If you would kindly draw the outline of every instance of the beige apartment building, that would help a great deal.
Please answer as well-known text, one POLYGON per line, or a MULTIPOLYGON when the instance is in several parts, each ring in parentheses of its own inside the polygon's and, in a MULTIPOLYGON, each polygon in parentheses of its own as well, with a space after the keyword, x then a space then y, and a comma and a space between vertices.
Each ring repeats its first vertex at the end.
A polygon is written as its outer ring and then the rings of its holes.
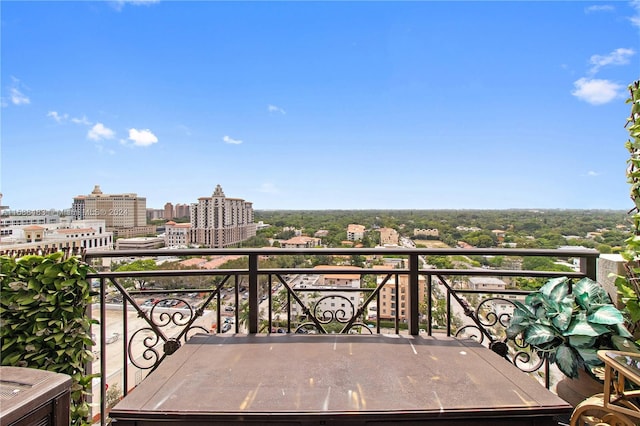
POLYGON ((53 224, 18 226, 12 227, 10 236, 4 236, 0 242, 0 250, 47 249, 65 249, 82 248, 87 251, 106 250, 113 249, 114 236, 112 232, 106 230, 105 221, 97 220, 86 220, 82 221, 63 221, 53 224))
POLYGON ((99 185, 95 185, 94 190, 88 195, 80 195, 73 198, 72 213, 75 220, 104 220, 108 231, 114 232, 114 237, 128 237, 141 236, 155 233, 155 226, 147 226, 146 207, 146 197, 138 197, 136 193, 113 194, 104 194, 101 190, 99 185))
POLYGON ((365 228, 363 225, 355 224, 349 224, 347 228, 347 240, 350 241, 360 241, 364 238, 365 228))
POLYGON ((220 185, 217 185, 211 197, 200 197, 197 203, 192 204, 190 215, 191 219, 190 242, 202 246, 212 248, 222 248, 238 244, 256 235, 256 227, 252 203, 242 199, 226 197, 220 185))
MULTIPOLYGON (((349 273, 350 270, 362 270, 358 267, 342 266, 319 265, 313 268, 318 270, 318 274, 308 275, 303 276, 300 283, 295 286, 297 295, 309 309, 313 310, 315 315, 322 316, 324 312, 331 316, 330 312, 344 320, 354 315, 361 303, 363 296, 362 292, 356 291, 339 291, 343 289, 361 287, 360 274, 349 273), (322 274, 325 269, 344 269, 345 273, 333 274, 322 274), (310 287, 314 291, 305 291, 310 287)), ((295 302, 291 307, 293 316, 297 317, 304 314, 303 309, 295 302)))
POLYGON ((427 228, 425 229, 414 229, 413 233, 415 237, 416 236, 420 236, 427 237, 439 238, 439 233, 438 229, 435 229, 427 228))
POLYGON ((398 232, 394 229, 390 228, 379 228, 378 230, 380 233, 380 245, 399 245, 399 236, 398 232))
MULTIPOLYGON (((382 288, 379 295, 380 299, 380 310, 378 314, 380 319, 392 320, 395 319, 397 313, 400 321, 404 321, 408 319, 409 313, 409 277, 406 275, 398 275, 398 287, 396 292, 396 277, 392 276, 385 284, 382 288)), ((424 301, 425 296, 427 293, 427 280, 422 274, 419 278, 418 294, 420 302, 424 301)), ((377 278, 378 285, 382 282, 385 276, 381 275, 377 278)))
POLYGON ((177 223, 173 221, 170 221, 165 224, 165 234, 164 241, 166 247, 173 247, 188 246, 191 227, 191 223, 177 223))

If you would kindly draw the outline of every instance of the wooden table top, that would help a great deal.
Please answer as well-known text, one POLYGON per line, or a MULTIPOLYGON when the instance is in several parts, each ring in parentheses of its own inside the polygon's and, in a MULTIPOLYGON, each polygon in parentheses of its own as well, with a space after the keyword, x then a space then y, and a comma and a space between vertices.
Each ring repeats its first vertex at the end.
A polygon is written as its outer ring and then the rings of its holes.
POLYGON ((308 335, 286 334, 256 335, 203 335, 194 336, 126 397, 111 410, 111 418, 150 418, 156 413, 181 417, 186 415, 201 416, 211 412, 219 416, 271 415, 276 414, 366 413, 431 414, 477 412, 513 414, 530 412, 549 413, 571 413, 571 406, 504 359, 477 343, 441 336, 357 335, 308 335))

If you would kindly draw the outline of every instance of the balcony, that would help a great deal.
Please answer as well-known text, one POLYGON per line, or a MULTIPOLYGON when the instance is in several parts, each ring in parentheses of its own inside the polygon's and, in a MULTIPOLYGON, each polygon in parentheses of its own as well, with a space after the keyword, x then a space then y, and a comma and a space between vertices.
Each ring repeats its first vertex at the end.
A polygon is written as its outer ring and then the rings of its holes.
POLYGON ((115 251, 86 254, 85 259, 99 271, 91 276, 103 302, 94 305, 92 312, 100 324, 95 331, 97 359, 91 368, 102 376, 94 384, 93 418, 107 424, 109 410, 120 425, 142 425, 160 419, 186 424, 210 421, 313 424, 360 424, 408 421, 441 424, 556 424, 571 413, 571 407, 549 391, 558 375, 544 358, 504 338, 512 301, 527 294, 524 290, 461 287, 470 278, 547 278, 560 276, 596 278, 597 252, 590 250, 429 249, 210 249, 202 250, 115 251), (581 259, 579 271, 570 273, 475 268, 465 269, 435 269, 424 261, 430 256, 468 256, 543 256, 581 259), (236 269, 195 269, 110 272, 107 264, 118 259, 164 258, 170 255, 178 258, 234 256, 242 266, 236 269), (403 266, 348 269, 340 266, 272 268, 269 259, 311 256, 348 259, 352 256, 393 257, 403 266), (346 273, 357 276, 366 286, 335 285, 346 273), (160 289, 148 284, 163 279, 173 283, 174 290, 160 289), (330 277, 331 286, 324 286, 317 276, 330 277), (517 369, 530 373, 532 379, 517 369))

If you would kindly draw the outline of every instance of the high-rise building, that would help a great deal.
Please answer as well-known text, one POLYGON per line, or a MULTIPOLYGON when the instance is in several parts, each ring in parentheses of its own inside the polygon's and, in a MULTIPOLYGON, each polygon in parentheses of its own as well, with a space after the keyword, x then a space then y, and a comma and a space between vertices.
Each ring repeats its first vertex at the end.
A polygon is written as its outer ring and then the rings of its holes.
POLYGON ((174 218, 174 207, 172 203, 168 202, 164 204, 164 214, 163 218, 167 220, 170 220, 174 218))
POLYGON ((97 184, 89 195, 79 195, 73 199, 72 211, 74 219, 79 220, 104 220, 108 230, 113 231, 115 236, 121 236, 120 231, 125 232, 128 236, 143 235, 151 234, 155 232, 155 227, 151 226, 147 226, 146 217, 146 197, 138 197, 136 193, 114 194, 104 194, 97 184))
POLYGON ((187 204, 176 204, 174 208, 174 218, 179 218, 190 217, 190 206, 187 204))
POLYGON ((191 205, 190 220, 191 224, 190 237, 191 243, 213 248, 221 248, 237 244, 256 235, 256 225, 254 221, 254 214, 251 202, 236 198, 227 198, 222 190, 221 186, 217 185, 211 197, 200 197, 197 202, 191 205))

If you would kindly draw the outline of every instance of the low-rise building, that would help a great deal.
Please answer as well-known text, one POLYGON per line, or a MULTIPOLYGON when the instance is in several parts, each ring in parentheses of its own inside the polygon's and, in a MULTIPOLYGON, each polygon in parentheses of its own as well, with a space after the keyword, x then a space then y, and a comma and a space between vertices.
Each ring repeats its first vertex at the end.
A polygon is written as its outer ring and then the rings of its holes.
POLYGON ((116 241, 116 250, 135 250, 154 249, 159 248, 164 246, 164 239, 161 237, 134 237, 130 238, 121 238, 116 241))
POLYGON ((281 242, 281 248, 311 248, 316 247, 321 245, 321 241, 319 238, 304 236, 297 236, 281 242))
POLYGON ((387 245, 392 245, 397 246, 399 243, 399 234, 395 229, 391 228, 379 228, 378 230, 380 233, 380 244, 384 246, 387 245))
POLYGON ((434 229, 427 228, 423 229, 414 229, 413 234, 414 236, 419 237, 426 237, 439 238, 439 233, 438 229, 434 229))
POLYGON ((365 228, 363 225, 355 224, 349 224, 347 228, 347 240, 350 241, 361 241, 364 237, 365 232, 365 228))
POLYGON ((502 280, 498 278, 494 277, 469 277, 468 281, 469 283, 469 288, 476 290, 484 290, 489 291, 493 290, 502 291, 506 289, 506 283, 502 280))
POLYGON ((189 242, 190 235, 191 225, 190 223, 177 223, 173 221, 168 221, 165 225, 164 243, 166 247, 173 247, 188 246, 189 242))
MULTIPOLYGON (((319 274, 307 275, 303 276, 295 286, 297 295, 317 318, 337 318, 343 321, 350 319, 355 313, 360 305, 363 293, 356 291, 339 291, 348 288, 360 288, 360 274, 349 273, 348 271, 362 269, 355 267, 341 267, 320 265, 313 268, 318 270, 319 274), (322 274, 322 269, 345 269, 346 273, 332 274, 322 274)), ((304 314, 302 309, 297 303, 292 305, 292 314, 297 317, 304 314)))
POLYGON ((11 232, 0 239, 0 250, 25 250, 42 248, 43 249, 66 249, 81 248, 89 251, 113 249, 114 234, 106 229, 105 220, 82 220, 74 221, 69 218, 59 222, 40 225, 13 226, 4 229, 11 232))
MULTIPOLYGON (((380 310, 378 313, 379 319, 394 320, 397 314, 400 321, 407 321, 409 314, 409 277, 406 275, 396 275, 390 277, 380 291, 380 310), (396 277, 398 277, 398 284, 396 292, 396 277)), ((427 281, 424 275, 419 275, 418 296, 420 302, 424 301, 425 296, 427 293, 427 281)), ((379 286, 386 277, 386 275, 380 275, 376 278, 379 286)))

